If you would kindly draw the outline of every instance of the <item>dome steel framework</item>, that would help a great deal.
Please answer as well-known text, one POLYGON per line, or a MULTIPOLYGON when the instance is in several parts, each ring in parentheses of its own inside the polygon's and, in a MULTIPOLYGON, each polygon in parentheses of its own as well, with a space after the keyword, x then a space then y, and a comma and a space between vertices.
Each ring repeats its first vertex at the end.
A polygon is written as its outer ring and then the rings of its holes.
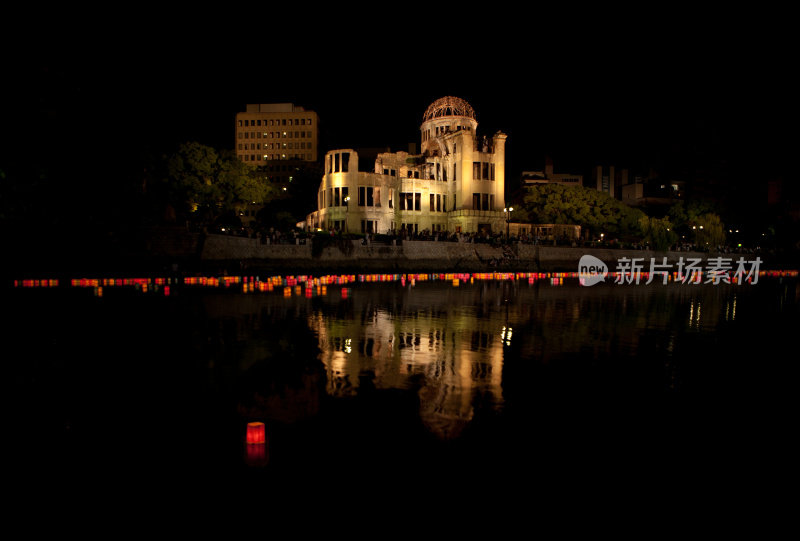
POLYGON ((450 116, 457 116, 468 117, 476 121, 475 112, 468 102, 460 98, 452 96, 447 96, 436 100, 427 109, 423 117, 423 122, 439 118, 450 116))

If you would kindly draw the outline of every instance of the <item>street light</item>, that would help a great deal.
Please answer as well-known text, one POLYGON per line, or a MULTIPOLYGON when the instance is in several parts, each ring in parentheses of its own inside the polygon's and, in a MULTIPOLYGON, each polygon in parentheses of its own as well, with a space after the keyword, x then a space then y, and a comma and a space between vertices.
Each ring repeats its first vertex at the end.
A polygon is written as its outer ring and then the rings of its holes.
POLYGON ((506 213, 506 217, 507 227, 506 235, 507 241, 509 238, 510 220, 511 212, 513 212, 513 207, 507 207, 509 208, 504 208, 504 212, 506 213))

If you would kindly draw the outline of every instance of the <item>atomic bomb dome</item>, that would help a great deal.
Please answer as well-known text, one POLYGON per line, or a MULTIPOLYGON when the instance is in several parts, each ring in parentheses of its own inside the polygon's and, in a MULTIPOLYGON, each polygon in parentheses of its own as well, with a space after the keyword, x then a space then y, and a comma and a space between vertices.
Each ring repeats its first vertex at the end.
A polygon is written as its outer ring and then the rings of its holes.
POLYGON ((346 232, 413 235, 437 233, 489 233, 503 230, 507 217, 504 211, 505 155, 506 135, 499 131, 491 137, 478 137, 476 113, 469 103, 459 97, 445 96, 434 101, 425 111, 420 129, 421 151, 379 153, 371 164, 365 164, 365 171, 359 170, 359 155, 355 149, 330 150, 325 156, 324 173, 317 196, 318 210, 306 216, 306 228, 346 232))
POLYGON ((475 112, 471 105, 463 99, 453 96, 446 96, 436 100, 428 107, 423 116, 423 121, 420 127, 421 135, 421 149, 424 154, 437 153, 441 154, 444 150, 442 146, 445 142, 440 138, 463 130, 475 133, 478 125, 475 112))
POLYGON ((456 116, 467 117, 476 120, 475 112, 468 102, 460 98, 452 96, 446 96, 434 101, 426 110, 423 117, 423 122, 429 121, 438 118, 449 116, 456 116))

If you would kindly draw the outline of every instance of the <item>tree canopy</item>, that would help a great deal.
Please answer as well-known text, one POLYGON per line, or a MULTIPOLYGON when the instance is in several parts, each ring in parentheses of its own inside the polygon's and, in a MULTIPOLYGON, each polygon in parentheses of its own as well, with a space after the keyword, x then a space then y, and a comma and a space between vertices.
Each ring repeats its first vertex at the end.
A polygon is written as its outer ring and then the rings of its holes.
POLYGON ((668 213, 670 220, 674 223, 676 232, 690 241, 700 246, 708 246, 713 247, 724 244, 726 240, 723 224, 720 217, 716 212, 716 208, 712 203, 701 200, 693 200, 688 202, 680 201, 671 206, 668 213))
POLYGON ((640 209, 631 207, 607 194, 590 188, 547 184, 527 188, 521 207, 514 211, 516 219, 533 223, 577 224, 587 229, 593 237, 602 233, 624 237, 634 237, 659 250, 667 249, 681 237, 702 247, 712 248, 725 243, 726 238, 722 222, 713 204, 699 200, 690 202, 678 201, 669 208, 666 216, 649 216, 640 209))
POLYGON ((673 226, 668 218, 657 218, 645 216, 640 218, 639 226, 641 230, 643 242, 650 245, 654 250, 663 251, 668 249, 676 243, 678 236, 673 226))
POLYGON ((256 168, 237 159, 232 151, 218 151, 210 147, 194 142, 181 144, 178 150, 167 160, 167 200, 179 211, 183 213, 195 214, 204 220, 209 220, 251 203, 264 204, 281 195, 279 188, 268 182, 256 168))
POLYGON ((632 208, 602 192, 578 186, 566 186, 555 184, 545 184, 529 188, 523 198, 522 209, 522 216, 516 215, 533 223, 575 224, 588 229, 593 234, 603 233, 624 236, 639 235, 641 231, 639 220, 646 215, 641 210, 632 208))

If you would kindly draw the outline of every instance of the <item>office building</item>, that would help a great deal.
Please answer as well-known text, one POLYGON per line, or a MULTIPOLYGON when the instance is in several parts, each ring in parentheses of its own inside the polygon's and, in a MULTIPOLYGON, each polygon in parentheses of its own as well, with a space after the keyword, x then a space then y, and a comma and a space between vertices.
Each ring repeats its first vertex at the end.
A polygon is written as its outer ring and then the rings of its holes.
POLYGON ((277 182, 288 182, 296 165, 306 162, 316 162, 318 157, 319 120, 316 113, 290 103, 277 103, 273 104, 248 104, 245 111, 236 114, 235 145, 236 155, 240 160, 263 169, 270 179, 277 182))

